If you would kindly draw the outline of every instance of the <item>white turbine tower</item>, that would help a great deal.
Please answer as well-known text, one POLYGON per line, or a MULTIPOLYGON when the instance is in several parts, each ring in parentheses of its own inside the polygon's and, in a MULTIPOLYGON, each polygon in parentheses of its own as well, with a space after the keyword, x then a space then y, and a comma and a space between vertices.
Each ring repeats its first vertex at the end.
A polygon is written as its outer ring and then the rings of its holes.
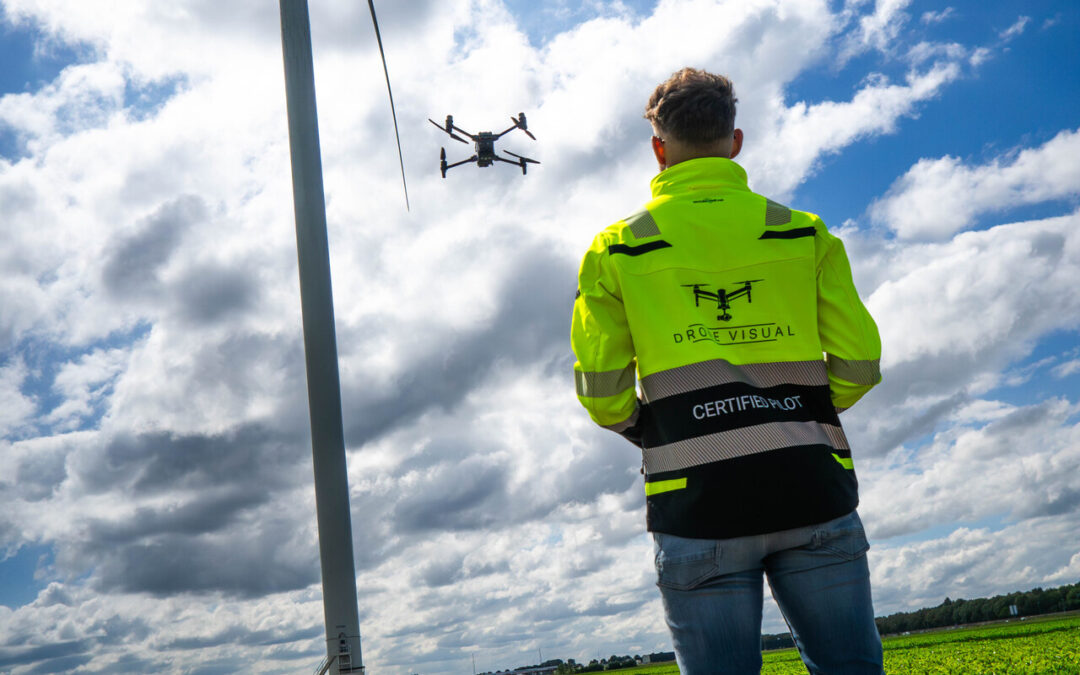
POLYGON ((319 672, 363 673, 344 439, 322 173, 316 109, 310 29, 307 0, 280 0, 281 22, 303 326, 313 458, 327 648, 327 657, 319 672))

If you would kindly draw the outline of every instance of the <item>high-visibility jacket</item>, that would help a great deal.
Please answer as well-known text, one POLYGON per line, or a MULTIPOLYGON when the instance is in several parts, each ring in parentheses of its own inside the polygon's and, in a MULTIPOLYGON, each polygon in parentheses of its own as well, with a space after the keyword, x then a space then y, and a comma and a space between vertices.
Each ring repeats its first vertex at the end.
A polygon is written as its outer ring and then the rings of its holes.
POLYGON ((771 532, 822 522, 847 514, 857 506, 857 484, 849 446, 838 416, 879 381, 880 342, 877 327, 856 292, 843 245, 815 214, 794 210, 749 191, 745 170, 727 158, 702 158, 682 162, 661 172, 651 182, 652 198, 643 209, 597 234, 581 265, 572 326, 577 394, 595 422, 641 442, 649 530, 689 537, 723 538, 771 532))

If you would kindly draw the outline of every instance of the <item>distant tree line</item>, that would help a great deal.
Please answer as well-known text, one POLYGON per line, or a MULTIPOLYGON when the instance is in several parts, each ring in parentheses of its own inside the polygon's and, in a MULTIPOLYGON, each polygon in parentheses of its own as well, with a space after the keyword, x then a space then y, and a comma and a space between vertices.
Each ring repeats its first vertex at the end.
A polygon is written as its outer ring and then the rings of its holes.
POLYGON ((1080 583, 1050 589, 1036 588, 1029 591, 970 600, 952 600, 947 597, 940 605, 911 612, 901 612, 875 619, 880 634, 891 634, 1004 619, 1014 616, 1029 616, 1080 609, 1080 583), (1016 606, 1016 613, 1012 614, 1012 606, 1016 606))
POLYGON ((552 659, 539 664, 515 668, 514 671, 500 671, 496 673, 483 673, 479 675, 500 675, 543 667, 549 668, 554 666, 556 675, 568 675, 580 673, 599 672, 630 667, 646 662, 651 663, 671 662, 675 660, 675 652, 658 652, 649 654, 646 658, 639 655, 630 656, 626 655, 621 656, 613 655, 607 658, 593 659, 587 664, 579 664, 573 659, 564 660, 560 659, 552 659))

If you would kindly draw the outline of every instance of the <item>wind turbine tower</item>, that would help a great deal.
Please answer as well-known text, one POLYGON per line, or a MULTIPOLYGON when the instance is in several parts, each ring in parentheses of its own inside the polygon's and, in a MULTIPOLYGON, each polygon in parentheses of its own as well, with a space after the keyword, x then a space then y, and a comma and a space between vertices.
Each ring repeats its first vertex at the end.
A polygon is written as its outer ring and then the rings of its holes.
POLYGON ((324 193, 316 109, 308 0, 279 0, 283 51, 303 325, 326 635, 327 657, 319 673, 363 673, 351 529, 351 523, 327 234, 324 193))

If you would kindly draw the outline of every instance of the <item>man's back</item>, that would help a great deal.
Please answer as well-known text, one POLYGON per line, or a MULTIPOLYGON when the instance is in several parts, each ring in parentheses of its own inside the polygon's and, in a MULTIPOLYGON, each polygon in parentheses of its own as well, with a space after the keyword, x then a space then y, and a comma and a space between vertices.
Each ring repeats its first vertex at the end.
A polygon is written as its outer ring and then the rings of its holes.
POLYGON ((849 405, 876 382, 877 330, 855 292, 841 246, 815 215, 791 210, 748 190, 745 172, 730 159, 710 157, 685 161, 660 173, 652 183, 653 196, 644 209, 598 234, 582 265, 574 334, 581 384, 589 385, 588 373, 609 373, 611 389, 579 387, 583 402, 601 425, 632 416, 636 402, 631 398, 634 366, 641 383, 640 427, 649 510, 649 529, 685 536, 717 538, 769 532, 825 521, 850 512, 857 504, 857 487, 848 445, 835 410, 849 405), (829 353, 834 390, 822 352, 829 353))

